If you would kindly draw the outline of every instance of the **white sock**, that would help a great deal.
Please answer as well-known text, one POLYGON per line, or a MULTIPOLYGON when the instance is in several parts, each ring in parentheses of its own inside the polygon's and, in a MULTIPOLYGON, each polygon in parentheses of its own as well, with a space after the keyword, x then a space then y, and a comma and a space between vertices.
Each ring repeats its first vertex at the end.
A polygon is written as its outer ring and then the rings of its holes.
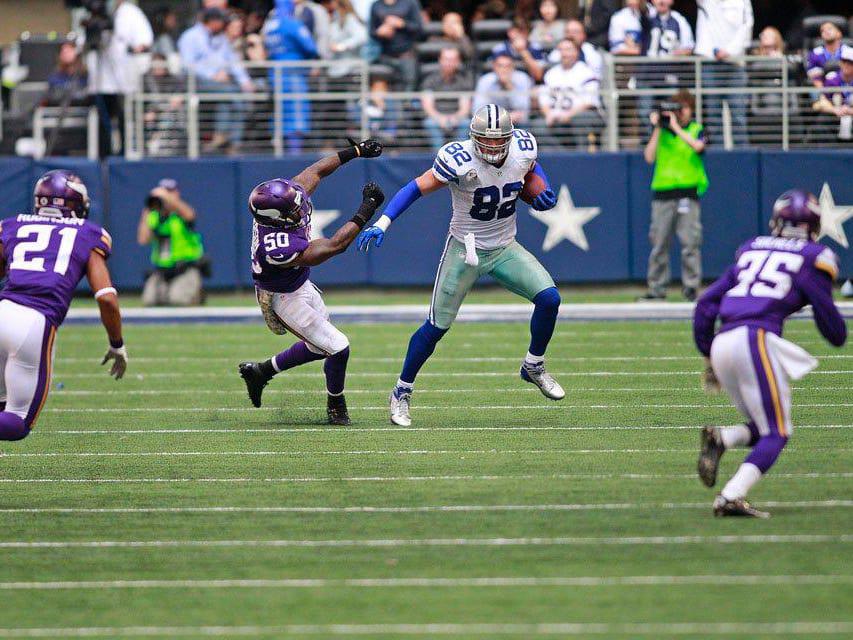
POLYGON ((751 439, 751 433, 747 425, 741 425, 721 427, 720 432, 723 444, 726 449, 730 449, 738 447, 742 447, 748 445, 751 439))
POLYGON ((545 358, 544 355, 538 356, 534 355, 529 352, 528 351, 524 359, 524 362, 533 365, 537 365, 543 363, 545 358))
POLYGON ((745 498, 750 489, 761 479, 762 474, 758 467, 751 463, 744 462, 722 490, 721 494, 725 499, 730 501, 738 499, 745 498))
POLYGON ((396 386, 397 388, 401 388, 405 390, 410 392, 413 390, 414 384, 415 383, 410 383, 406 382, 401 380, 403 379, 398 379, 396 386))

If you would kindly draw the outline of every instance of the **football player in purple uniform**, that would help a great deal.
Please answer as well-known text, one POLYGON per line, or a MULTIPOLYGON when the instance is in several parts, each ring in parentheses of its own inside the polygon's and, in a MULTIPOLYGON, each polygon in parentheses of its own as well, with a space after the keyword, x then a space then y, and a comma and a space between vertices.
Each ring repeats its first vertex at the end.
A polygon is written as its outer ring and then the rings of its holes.
POLYGON ((802 190, 791 190, 782 194, 775 202, 770 226, 772 235, 757 237, 742 245, 736 255, 736 263, 702 295, 696 306, 694 318, 694 338, 699 351, 706 357, 705 388, 713 393, 723 387, 746 420, 745 424, 723 427, 705 427, 702 431, 698 473, 705 486, 714 487, 720 458, 727 449, 751 446, 751 452, 712 504, 716 516, 770 517, 767 513, 754 509, 745 499, 748 492, 773 465, 792 433, 790 379, 798 380, 817 366, 817 361, 803 349, 781 337, 783 324, 787 317, 810 303, 818 330, 834 346, 843 346, 847 335, 845 321, 833 301, 832 284, 838 273, 838 259, 831 249, 816 242, 820 232, 820 206, 815 196, 802 190), (720 330, 714 335, 717 316, 722 320, 720 330))
POLYGON ((328 421, 334 425, 350 425, 344 393, 345 374, 350 351, 347 337, 331 323, 321 294, 309 279, 309 269, 345 251, 384 200, 384 194, 375 183, 364 185, 362 202, 356 214, 329 239, 322 238, 310 240, 311 196, 322 179, 350 160, 358 157, 371 158, 380 156, 383 148, 377 140, 363 141, 313 164, 292 179, 279 178, 261 183, 254 188, 249 198, 249 208, 254 219, 251 250, 253 275, 258 300, 270 331, 279 335, 290 332, 300 340, 286 350, 263 362, 244 362, 239 365, 239 372, 246 384, 250 400, 255 407, 260 407, 263 388, 277 373, 316 360, 325 359, 324 370, 326 377, 328 421))
POLYGON ((7 279, 0 293, 0 440, 21 440, 30 433, 46 400, 49 390, 56 332, 66 316, 74 291, 85 274, 100 306, 101 319, 109 339, 109 348, 101 364, 112 361, 111 375, 121 379, 126 369, 128 357, 122 338, 121 320, 116 289, 112 285, 106 261, 111 251, 111 238, 103 228, 87 220, 90 203, 87 190, 81 179, 69 171, 55 170, 43 175, 35 185, 33 215, 20 215, 0 221, 0 276, 5 275, 7 279))

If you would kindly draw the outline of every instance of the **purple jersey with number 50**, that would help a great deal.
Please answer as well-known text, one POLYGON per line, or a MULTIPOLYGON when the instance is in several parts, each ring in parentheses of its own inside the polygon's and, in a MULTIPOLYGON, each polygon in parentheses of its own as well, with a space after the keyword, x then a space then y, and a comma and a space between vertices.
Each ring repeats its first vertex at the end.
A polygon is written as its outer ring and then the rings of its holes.
POLYGON ((251 249, 253 278, 257 287, 270 292, 287 293, 295 291, 307 281, 311 269, 291 264, 310 244, 310 227, 288 230, 259 224, 254 222, 251 249))
POLYGON ((0 242, 6 267, 7 282, 0 293, 0 299, 5 299, 41 312, 55 328, 63 323, 76 288, 85 273, 91 252, 96 251, 107 259, 111 252, 111 238, 103 228, 85 219, 48 217, 33 215, 20 215, 0 222, 0 242))
POLYGON ((759 236, 742 245, 736 254, 736 263, 729 268, 721 278, 708 288, 697 303, 694 318, 694 335, 697 346, 703 354, 708 355, 713 337, 715 320, 719 314, 722 324, 720 331, 725 331, 744 325, 759 327, 781 336, 784 319, 809 304, 813 306, 815 323, 827 340, 836 345, 842 345, 846 338, 846 325, 832 298, 832 282, 838 274, 838 259, 831 249, 818 243, 799 239, 769 236, 759 236))

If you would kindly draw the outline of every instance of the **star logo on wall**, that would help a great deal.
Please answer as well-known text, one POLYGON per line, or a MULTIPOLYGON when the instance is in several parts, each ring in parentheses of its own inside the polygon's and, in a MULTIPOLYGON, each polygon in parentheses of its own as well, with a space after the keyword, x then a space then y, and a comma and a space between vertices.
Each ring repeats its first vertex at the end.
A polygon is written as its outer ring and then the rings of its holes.
POLYGON ((853 216, 853 205, 839 206, 836 205, 829 184, 825 182, 821 190, 819 197, 819 202, 821 209, 821 230, 820 237, 828 236, 845 248, 849 248, 847 237, 843 226, 845 222, 853 216))
POLYGON ((312 212, 311 219, 310 240, 320 239, 325 237, 324 230, 328 225, 340 216, 340 210, 322 210, 316 209, 312 212))
POLYGON ((553 209, 546 211, 537 211, 531 208, 530 215, 548 227, 542 246, 543 251, 548 252, 564 240, 568 240, 584 251, 588 251, 589 245, 584 230, 584 225, 601 213, 600 207, 578 207, 574 204, 568 186, 563 184, 559 191, 557 204, 553 209))

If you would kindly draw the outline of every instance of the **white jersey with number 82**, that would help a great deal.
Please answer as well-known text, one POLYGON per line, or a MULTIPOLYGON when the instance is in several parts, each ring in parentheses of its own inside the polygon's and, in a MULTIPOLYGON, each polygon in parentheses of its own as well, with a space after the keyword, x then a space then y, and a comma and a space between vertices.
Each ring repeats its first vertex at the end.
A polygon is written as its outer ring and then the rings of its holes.
POLYGON ((486 250, 501 248, 510 244, 516 236, 516 207, 518 196, 522 190, 525 176, 534 166, 537 156, 537 144, 533 135, 524 130, 515 129, 511 140, 507 157, 501 166, 491 165, 476 155, 473 150, 474 142, 467 140, 448 143, 439 150, 432 168, 433 175, 440 181, 449 185, 451 192, 453 213, 450 225, 450 234, 462 243, 468 233, 474 234, 476 248, 486 250))

